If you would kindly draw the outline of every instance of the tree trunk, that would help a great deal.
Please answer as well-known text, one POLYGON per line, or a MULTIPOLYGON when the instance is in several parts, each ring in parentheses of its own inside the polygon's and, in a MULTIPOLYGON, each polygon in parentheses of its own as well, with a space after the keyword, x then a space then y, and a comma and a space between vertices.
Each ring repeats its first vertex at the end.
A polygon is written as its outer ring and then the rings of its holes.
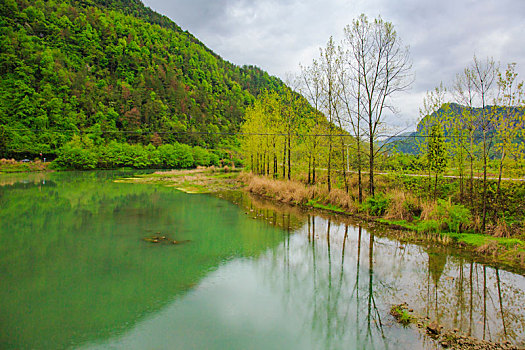
POLYGON ((473 152, 472 138, 471 140, 471 144, 470 163, 470 200, 471 208, 474 208, 474 199, 473 184, 474 180, 473 175, 473 155, 472 150, 473 152))
POLYGON ((341 141, 342 161, 342 167, 341 167, 343 175, 343 179, 345 186, 345 190, 347 194, 349 191, 347 178, 345 164, 345 156, 346 152, 345 151, 344 138, 342 137, 340 137, 341 141))
POLYGON ((274 138, 273 145, 273 178, 276 179, 277 177, 278 168, 277 161, 276 143, 275 139, 274 138))
POLYGON ((369 145, 370 156, 369 159, 370 159, 369 164, 370 167, 369 172, 369 185, 370 195, 373 197, 375 193, 374 180, 374 147, 373 142, 372 131, 371 133, 369 145))
POLYGON ((328 162, 328 167, 327 180, 328 192, 332 191, 331 190, 331 161, 332 149, 332 145, 331 136, 329 136, 329 143, 328 162))
POLYGON ((484 130, 483 139, 483 156, 484 160, 483 171, 483 196, 482 201, 483 205, 482 222, 482 233, 485 233, 486 226, 486 222, 487 200, 487 159, 486 138, 486 133, 484 130))
POLYGON ((361 158, 360 141, 358 137, 357 144, 357 153, 358 173, 358 198, 360 205, 362 202, 362 175, 361 162, 361 158))
POLYGON ((308 172, 307 183, 308 185, 311 184, 311 164, 312 156, 313 155, 309 154, 308 161, 308 172))
POLYGON ((282 171, 282 176, 284 180, 286 176, 286 156, 287 144, 285 139, 283 153, 282 171))
POLYGON ((312 161, 312 184, 315 184, 316 182, 316 158, 314 154, 312 161))
POLYGON ((497 212, 504 213, 503 208, 503 203, 501 199, 501 182, 502 176, 503 164, 505 156, 505 149, 504 151, 503 149, 502 154, 500 161, 499 171, 498 178, 496 196, 496 202, 499 209, 500 210, 495 211, 495 215, 497 212))
POLYGON ((291 180, 291 136, 289 133, 288 138, 288 180, 291 180))
POLYGON ((438 174, 436 171, 435 175, 434 190, 434 201, 438 200, 437 199, 437 186, 438 178, 438 174))

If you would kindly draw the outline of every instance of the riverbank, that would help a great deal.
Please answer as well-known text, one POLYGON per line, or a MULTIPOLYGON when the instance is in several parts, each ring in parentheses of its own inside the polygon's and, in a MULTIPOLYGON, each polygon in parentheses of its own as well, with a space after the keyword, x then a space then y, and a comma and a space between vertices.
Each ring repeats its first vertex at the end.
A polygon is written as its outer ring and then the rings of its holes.
POLYGON ((415 243, 439 243, 476 256, 482 263, 503 265, 512 270, 521 273, 525 272, 525 239, 523 234, 509 233, 500 236, 473 232, 474 223, 470 223, 471 218, 463 207, 442 201, 435 203, 417 200, 409 194, 398 191, 388 197, 383 194, 366 200, 361 205, 343 190, 337 189, 328 192, 325 187, 315 185, 309 186, 293 181, 275 180, 247 173, 240 173, 238 169, 207 167, 200 167, 196 169, 162 171, 116 180, 115 182, 153 184, 174 188, 187 193, 212 193, 231 190, 237 190, 243 187, 250 193, 278 202, 310 209, 317 209, 348 216, 367 222, 371 225, 391 230, 399 241, 415 243))
POLYGON ((129 183, 152 184, 175 188, 186 193, 209 193, 240 189, 240 184, 237 178, 239 174, 239 169, 225 167, 219 168, 213 167, 199 167, 195 169, 158 171, 150 174, 137 175, 133 177, 119 179, 114 181, 120 183, 129 183))
POLYGON ((13 159, 0 159, 0 173, 12 173, 31 172, 35 172, 50 171, 50 162, 43 162, 39 160, 31 161, 28 160, 24 161, 17 161, 13 159))
POLYGON ((525 238, 522 232, 506 232, 497 236, 498 230, 492 231, 497 235, 481 234, 473 232, 476 223, 464 207, 443 201, 429 202, 418 200, 409 194, 397 190, 389 196, 379 195, 368 199, 361 204, 344 191, 340 189, 333 189, 329 193, 325 186, 312 185, 308 186, 296 181, 281 181, 246 173, 242 173, 239 179, 245 185, 248 192, 276 201, 306 208, 314 208, 351 216, 378 226, 382 226, 396 231, 396 236, 400 241, 421 243, 430 242, 437 242, 444 245, 448 245, 477 256, 482 262, 490 264, 501 264, 521 273, 525 272, 525 238))

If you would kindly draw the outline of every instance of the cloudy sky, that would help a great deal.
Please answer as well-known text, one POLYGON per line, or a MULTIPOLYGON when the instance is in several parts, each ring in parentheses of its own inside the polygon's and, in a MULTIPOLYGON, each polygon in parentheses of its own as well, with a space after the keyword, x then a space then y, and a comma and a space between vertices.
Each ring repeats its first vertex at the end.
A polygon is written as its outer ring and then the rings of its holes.
POLYGON ((516 62, 520 80, 525 79, 525 0, 442 0, 438 1, 416 0, 328 0, 322 1, 306 0, 143 0, 146 5, 170 18, 184 29, 189 31, 210 48, 227 60, 239 65, 250 64, 255 65, 284 80, 288 73, 298 73, 299 64, 307 65, 319 54, 319 47, 324 47, 330 35, 339 41, 342 37, 343 28, 363 12, 370 18, 380 17, 393 23, 404 44, 409 46, 416 80, 410 90, 396 98, 396 107, 399 111, 397 118, 389 118, 391 123, 413 129, 418 117, 418 110, 426 91, 438 85, 442 80, 445 85, 451 85, 456 75, 471 63, 474 53, 480 58, 493 57, 502 67, 511 62, 516 62))

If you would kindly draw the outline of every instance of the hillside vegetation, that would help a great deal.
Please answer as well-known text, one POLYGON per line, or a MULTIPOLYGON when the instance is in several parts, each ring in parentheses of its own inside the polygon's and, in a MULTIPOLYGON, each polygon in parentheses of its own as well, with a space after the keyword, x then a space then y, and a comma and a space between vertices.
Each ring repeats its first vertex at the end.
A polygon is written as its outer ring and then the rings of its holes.
POLYGON ((60 148, 76 136, 89 138, 97 147, 112 140, 120 143, 158 145, 176 142, 209 148, 227 146, 235 140, 218 134, 238 131, 245 109, 262 90, 281 91, 286 87, 280 80, 253 66, 238 67, 220 58, 189 33, 184 31, 169 19, 150 10, 139 1, 74 0, 50 1, 6 0, 0 4, 0 157, 26 158, 40 155, 54 157, 60 148))
MULTIPOLYGON (((424 116, 417 125, 416 131, 412 132, 406 132, 396 137, 393 137, 387 141, 399 152, 417 155, 422 152, 420 145, 421 141, 420 139, 426 136, 429 132, 430 126, 435 123, 434 120, 448 120, 448 124, 455 124, 464 125, 466 131, 465 116, 470 114, 474 115, 472 124, 473 138, 476 143, 480 142, 483 136, 481 117, 483 113, 490 115, 500 116, 506 120, 511 124, 517 124, 524 128, 525 126, 523 119, 525 112, 523 108, 513 107, 507 109, 500 106, 486 106, 484 111, 480 108, 464 106, 457 103, 445 103, 437 110, 429 116, 424 116)), ((444 137, 451 138, 455 136, 452 133, 452 125, 445 125, 448 126, 444 131, 444 137)), ((516 135, 515 142, 520 143, 524 142, 520 135, 516 135)), ((490 137, 495 136, 495 128, 492 127, 490 137)))

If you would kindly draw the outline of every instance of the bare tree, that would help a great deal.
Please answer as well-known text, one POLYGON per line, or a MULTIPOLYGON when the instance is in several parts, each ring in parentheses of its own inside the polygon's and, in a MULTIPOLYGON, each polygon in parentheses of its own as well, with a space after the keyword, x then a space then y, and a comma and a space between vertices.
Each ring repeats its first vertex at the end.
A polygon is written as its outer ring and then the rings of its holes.
POLYGON ((337 51, 332 37, 331 36, 325 49, 320 49, 320 72, 322 92, 324 97, 321 106, 329 122, 328 129, 328 148, 327 171, 327 181, 328 191, 331 191, 331 183, 333 138, 334 120, 336 116, 338 105, 338 85, 337 83, 338 75, 337 71, 339 67, 337 51))
POLYGON ((374 145, 382 124, 385 109, 395 112, 394 108, 390 103, 391 96, 407 89, 413 81, 413 76, 411 72, 412 65, 410 60, 408 47, 403 46, 392 24, 379 17, 372 22, 362 13, 346 30, 347 40, 351 46, 351 51, 355 56, 357 79, 359 85, 359 95, 363 108, 361 118, 365 128, 369 143, 369 192, 373 196, 375 191, 374 180, 374 172, 376 151, 374 145))
POLYGON ((475 157, 475 135, 476 129, 475 116, 473 111, 475 102, 475 91, 473 81, 473 71, 469 68, 465 68, 462 74, 457 74, 452 91, 456 102, 467 107, 467 108, 463 110, 461 117, 456 123, 457 131, 457 142, 461 144, 462 149, 465 150, 468 156, 470 166, 469 193, 470 204, 473 208, 474 192, 474 167, 473 165, 475 157))
POLYGON ((479 121, 482 133, 483 159, 483 179, 482 210, 482 232, 484 232, 486 228, 487 200, 487 163, 490 149, 493 143, 492 140, 492 133, 489 134, 493 129, 492 113, 486 110, 486 104, 490 97, 491 89, 496 77, 497 68, 494 60, 488 58, 483 62, 479 61, 474 55, 474 62, 472 68, 473 73, 472 82, 477 93, 480 99, 481 107, 481 115, 479 121))
POLYGON ((520 118, 523 118, 523 113, 520 113, 523 106, 525 93, 523 81, 519 82, 517 80, 518 73, 515 71, 516 63, 507 64, 507 68, 504 73, 498 72, 497 76, 498 94, 493 103, 500 108, 496 114, 494 119, 496 140, 495 144, 496 148, 499 153, 499 163, 498 178, 496 196, 498 208, 495 214, 495 217, 498 210, 504 216, 504 202, 501 196, 501 183, 503 170, 506 157, 516 156, 523 152, 525 145, 520 142, 516 142, 524 125, 520 118))
MULTIPOLYGON (((311 66, 305 67, 301 66, 300 82, 299 87, 301 94, 306 97, 309 102, 314 108, 314 113, 319 113, 322 99, 322 81, 319 63, 314 59, 311 66)), ((317 148, 319 145, 318 138, 315 134, 307 139, 308 149, 308 184, 312 183, 315 184, 316 180, 317 148)), ((316 132, 319 119, 316 114, 313 119, 315 124, 312 129, 316 132)))
POLYGON ((350 123, 352 133, 356 143, 356 152, 358 176, 358 195, 359 203, 362 203, 363 197, 362 174, 362 160, 363 156, 362 143, 363 132, 361 128, 362 112, 362 74, 361 70, 363 66, 362 60, 365 56, 364 54, 366 39, 365 32, 362 30, 364 26, 358 27, 346 26, 344 31, 345 35, 343 42, 342 62, 343 66, 341 74, 341 100, 347 115, 348 122, 350 123))

